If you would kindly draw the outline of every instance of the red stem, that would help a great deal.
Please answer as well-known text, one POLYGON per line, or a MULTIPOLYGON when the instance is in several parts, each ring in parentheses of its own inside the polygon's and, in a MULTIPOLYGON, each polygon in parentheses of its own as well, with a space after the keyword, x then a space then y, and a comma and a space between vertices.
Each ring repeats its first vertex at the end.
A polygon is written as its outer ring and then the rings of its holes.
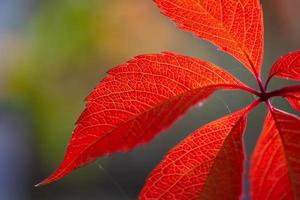
POLYGON ((248 62, 249 62, 255 77, 258 83, 260 90, 262 94, 265 94, 265 90, 262 83, 261 77, 261 73, 258 71, 256 69, 254 64, 247 53, 245 52, 244 52, 247 58, 248 62))
POLYGON ((265 90, 262 83, 261 76, 258 76, 257 79, 258 84, 262 94, 265 94, 265 90))
POLYGON ((259 97, 261 96, 261 93, 257 91, 250 87, 246 86, 244 87, 239 88, 241 89, 255 95, 259 97))
POLYGON ((266 104, 270 112, 274 111, 273 110, 273 106, 271 104, 269 100, 268 101, 267 99, 266 104))
POLYGON ((258 99, 256 100, 248 106, 247 112, 250 112, 251 111, 257 106, 261 103, 262 103, 262 100, 260 99, 258 99))
POLYGON ((267 90, 268 86, 273 76, 269 76, 265 84, 264 89, 266 92, 267 90))
POLYGON ((300 92, 300 85, 293 85, 295 86, 290 86, 286 87, 276 90, 275 90, 271 92, 266 94, 266 98, 268 99, 275 96, 284 96, 289 93, 294 92, 300 92))

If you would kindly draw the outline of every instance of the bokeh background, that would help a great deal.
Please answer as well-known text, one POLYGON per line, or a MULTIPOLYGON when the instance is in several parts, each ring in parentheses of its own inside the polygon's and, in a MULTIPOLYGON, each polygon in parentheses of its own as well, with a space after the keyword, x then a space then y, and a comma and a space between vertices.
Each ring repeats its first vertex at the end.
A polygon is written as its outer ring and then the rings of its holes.
MULTIPOLYGON (((192 110, 167 131, 154 139, 150 144, 141 146, 128 153, 120 153, 100 159, 88 166, 77 170, 59 182, 45 187, 36 188, 32 186, 52 172, 62 159, 76 120, 84 106, 83 100, 103 77, 108 69, 139 54, 173 51, 211 61, 226 69, 251 86, 256 87, 256 82, 242 66, 229 56, 219 51, 212 45, 176 28, 174 24, 162 15, 151 0, 0 0, 0 199, 7 200, 49 200, 88 199, 123 200, 136 199, 149 173, 158 163, 169 149, 198 127, 208 122, 238 109, 250 103, 254 97, 240 92, 218 92, 201 105, 192 110)), ((262 1, 265 19, 265 56, 263 74, 265 78, 272 63, 280 56, 287 52, 299 49, 300 45, 299 0, 275 0, 271 1, 262 1)), ((245 138, 245 147, 249 158, 260 132, 266 111, 265 106, 260 106, 250 115, 245 138)), ((290 107, 284 100, 274 99, 272 103, 285 110, 290 111, 290 107)), ((275 80, 270 84, 273 89, 282 84, 291 84, 286 81, 275 80)), ((248 184, 245 179, 245 192, 244 199, 248 199, 248 184)))

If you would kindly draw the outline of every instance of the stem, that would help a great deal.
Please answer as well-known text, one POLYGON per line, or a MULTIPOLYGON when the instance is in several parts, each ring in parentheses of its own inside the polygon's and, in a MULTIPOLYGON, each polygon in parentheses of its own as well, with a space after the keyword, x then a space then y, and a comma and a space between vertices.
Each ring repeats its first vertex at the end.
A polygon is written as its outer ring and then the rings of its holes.
POLYGON ((262 103, 262 100, 260 99, 258 99, 256 100, 248 106, 247 112, 250 112, 251 111, 257 106, 261 103, 262 103))
POLYGON ((239 88, 241 89, 255 95, 259 97, 261 96, 260 92, 259 92, 256 90, 250 87, 247 86, 239 88))
POLYGON ((249 62, 253 72, 254 72, 254 75, 258 83, 261 93, 261 94, 265 94, 265 92, 262 82, 261 77, 261 73, 257 71, 254 64, 247 53, 245 52, 243 53, 246 55, 248 62, 249 62))
POLYGON ((262 83, 261 76, 258 76, 257 79, 258 84, 262 94, 265 94, 265 90, 262 83))
POLYGON ((300 92, 300 85, 293 85, 295 86, 290 86, 286 87, 276 90, 273 91, 269 93, 266 94, 267 98, 270 98, 276 96, 284 96, 289 93, 296 92, 300 92))
POLYGON ((269 76, 265 84, 264 89, 266 92, 267 90, 268 86, 273 76, 269 76))
POLYGON ((266 104, 270 112, 274 111, 273 110, 273 107, 270 102, 270 100, 268 100, 267 99, 266 104))

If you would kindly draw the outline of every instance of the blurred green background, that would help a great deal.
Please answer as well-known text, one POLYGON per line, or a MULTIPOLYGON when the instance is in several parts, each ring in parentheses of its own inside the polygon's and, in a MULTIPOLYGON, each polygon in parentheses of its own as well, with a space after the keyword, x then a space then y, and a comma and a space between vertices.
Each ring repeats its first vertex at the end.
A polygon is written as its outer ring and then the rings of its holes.
MULTIPOLYGON (((62 159, 76 120, 84 106, 84 99, 103 77, 108 69, 139 54, 173 51, 211 61, 226 69, 251 86, 256 87, 256 83, 249 73, 237 62, 229 56, 219 51, 212 45, 176 28, 174 24, 162 15, 151 0, 115 0, 111 1, 97 0, 0 0, 0 199, 6 200, 49 199, 108 199, 136 199, 139 192, 148 174, 159 161, 167 150, 199 126, 248 104, 253 100, 253 96, 239 92, 218 92, 205 103, 191 111, 172 128, 152 141, 149 145, 141 146, 127 154, 121 153, 100 159, 93 164, 76 171, 59 182, 46 187, 36 188, 32 186, 50 174, 62 159)), ((263 75, 265 79, 271 64, 279 57, 287 52, 299 49, 300 43, 300 23, 298 22, 300 5, 298 0, 263 1, 265 21, 265 55, 263 75)), ((266 111, 265 107, 259 106, 250 117, 245 138, 247 154, 250 155, 259 134, 266 111)), ((282 99, 275 99, 273 103, 283 109, 290 111, 290 106, 282 99)), ((275 80, 270 84, 274 89, 283 84, 289 84, 285 81, 275 80)), ((247 180, 244 188, 248 188, 247 180)), ((245 199, 249 198, 246 191, 245 199)))

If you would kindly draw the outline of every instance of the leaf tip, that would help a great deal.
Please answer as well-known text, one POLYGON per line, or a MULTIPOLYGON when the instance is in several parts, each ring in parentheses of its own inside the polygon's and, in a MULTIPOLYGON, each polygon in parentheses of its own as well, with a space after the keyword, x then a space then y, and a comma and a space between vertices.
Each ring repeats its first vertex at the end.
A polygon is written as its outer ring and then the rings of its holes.
POLYGON ((44 180, 34 185, 34 187, 39 187, 44 186, 48 184, 47 179, 44 180))
POLYGON ((57 172, 54 173, 46 178, 44 179, 40 182, 34 185, 34 187, 39 187, 43 186, 48 185, 61 179, 63 176, 57 176, 57 172))

